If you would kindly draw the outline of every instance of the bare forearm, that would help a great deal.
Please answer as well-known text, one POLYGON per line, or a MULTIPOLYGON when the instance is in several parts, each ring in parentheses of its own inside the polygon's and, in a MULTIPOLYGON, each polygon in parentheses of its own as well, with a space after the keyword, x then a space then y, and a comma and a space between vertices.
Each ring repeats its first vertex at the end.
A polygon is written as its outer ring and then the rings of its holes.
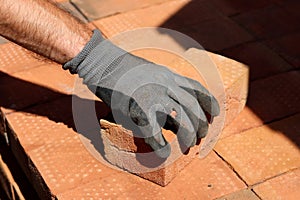
POLYGON ((82 50, 84 46, 90 39, 92 32, 87 26, 81 23, 64 11, 60 9, 50 2, 45 0, 0 0, 0 35, 30 50, 62 64, 68 61, 77 55, 82 50))

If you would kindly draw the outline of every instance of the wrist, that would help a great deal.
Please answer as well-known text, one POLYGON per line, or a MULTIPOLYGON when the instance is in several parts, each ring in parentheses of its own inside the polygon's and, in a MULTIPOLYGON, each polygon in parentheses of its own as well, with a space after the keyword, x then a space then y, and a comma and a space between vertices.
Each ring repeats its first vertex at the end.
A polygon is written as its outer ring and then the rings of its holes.
POLYGON ((58 63, 62 64, 66 63, 74 58, 83 50, 86 45, 90 40, 93 34, 91 30, 85 30, 85 31, 79 34, 80 33, 73 33, 65 34, 62 38, 54 40, 58 44, 54 44, 53 47, 58 47, 57 49, 53 48, 49 53, 51 54, 49 56, 51 60, 51 58, 55 58, 55 59, 58 63))
POLYGON ((69 69, 72 74, 77 73, 77 68, 80 64, 95 47, 104 40, 100 31, 96 29, 95 31, 94 29, 91 35, 87 41, 85 41, 83 45, 78 45, 73 51, 72 57, 65 62, 63 66, 64 70, 69 69))

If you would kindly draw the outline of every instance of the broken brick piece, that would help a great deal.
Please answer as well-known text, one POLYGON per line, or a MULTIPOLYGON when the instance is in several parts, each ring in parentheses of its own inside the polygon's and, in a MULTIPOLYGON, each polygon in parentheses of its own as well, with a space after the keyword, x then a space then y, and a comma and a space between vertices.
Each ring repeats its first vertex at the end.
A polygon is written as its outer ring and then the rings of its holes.
MULTIPOLYGON (((101 135, 104 145, 105 158, 112 164, 116 166, 160 185, 165 186, 189 163, 199 154, 199 146, 192 147, 187 155, 182 155, 178 142, 175 136, 171 131, 163 130, 164 135, 171 146, 171 155, 165 160, 160 160, 152 151, 150 147, 146 144, 142 138, 133 137, 133 133, 120 125, 103 120, 100 120, 102 136, 101 135), (150 153, 154 155, 145 155, 150 153)), ((224 117, 226 112, 225 125, 229 124, 241 111, 245 105, 248 88, 248 68, 244 65, 228 58, 196 49, 190 49, 184 54, 184 58, 177 58, 167 65, 171 70, 199 81, 204 85, 208 85, 205 81, 205 77, 202 77, 193 65, 201 64, 202 65, 215 64, 223 81, 226 95, 226 99, 222 99, 222 90, 217 90, 213 91, 221 106, 221 117, 224 117)), ((211 135, 208 143, 211 142, 211 148, 207 147, 205 151, 210 151, 217 140, 219 135, 211 135)), ((133 53, 147 58, 147 55, 155 56, 155 49, 151 53, 143 51, 133 53)), ((156 53, 161 54, 159 49, 156 53)), ((223 126, 220 122, 219 126, 223 126)))

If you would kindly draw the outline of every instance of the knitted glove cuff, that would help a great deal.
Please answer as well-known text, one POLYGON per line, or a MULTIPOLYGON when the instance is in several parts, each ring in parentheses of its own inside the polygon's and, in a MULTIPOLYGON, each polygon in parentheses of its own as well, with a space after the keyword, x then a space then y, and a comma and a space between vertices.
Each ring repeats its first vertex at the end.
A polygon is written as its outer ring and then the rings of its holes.
POLYGON ((90 40, 85 46, 81 52, 75 57, 74 58, 63 65, 63 69, 71 71, 69 72, 73 74, 74 74, 78 72, 78 67, 83 61, 97 45, 101 43, 104 39, 100 31, 96 29, 97 30, 93 30, 93 34, 90 40))

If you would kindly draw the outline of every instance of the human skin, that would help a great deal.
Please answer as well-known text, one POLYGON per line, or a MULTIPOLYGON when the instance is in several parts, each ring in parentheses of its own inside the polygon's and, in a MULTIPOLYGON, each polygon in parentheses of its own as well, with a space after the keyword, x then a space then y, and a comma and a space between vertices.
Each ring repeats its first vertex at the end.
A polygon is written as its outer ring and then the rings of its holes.
POLYGON ((83 48, 90 39, 93 31, 86 25, 82 23, 68 13, 56 6, 53 1, 41 0, 0 0, 0 35, 24 47, 25 48, 56 62, 60 64, 63 64, 75 57, 83 48))

